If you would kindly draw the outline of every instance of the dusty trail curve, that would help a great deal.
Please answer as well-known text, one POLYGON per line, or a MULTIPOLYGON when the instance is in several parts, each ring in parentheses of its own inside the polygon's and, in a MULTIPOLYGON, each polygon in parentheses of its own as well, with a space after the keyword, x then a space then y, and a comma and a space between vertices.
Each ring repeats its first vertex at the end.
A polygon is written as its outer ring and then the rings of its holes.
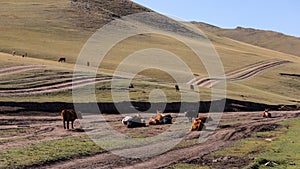
POLYGON ((220 78, 214 77, 216 78, 209 78, 207 77, 203 78, 199 78, 199 77, 193 79, 188 82, 187 83, 187 84, 192 85, 196 85, 202 87, 209 88, 215 85, 221 81, 225 81, 223 80, 230 81, 239 81, 244 80, 255 77, 256 76, 259 74, 271 69, 277 67, 281 65, 290 63, 290 61, 278 60, 267 60, 269 61, 264 61, 256 63, 250 65, 235 71, 227 73, 225 76, 225 78, 220 78))

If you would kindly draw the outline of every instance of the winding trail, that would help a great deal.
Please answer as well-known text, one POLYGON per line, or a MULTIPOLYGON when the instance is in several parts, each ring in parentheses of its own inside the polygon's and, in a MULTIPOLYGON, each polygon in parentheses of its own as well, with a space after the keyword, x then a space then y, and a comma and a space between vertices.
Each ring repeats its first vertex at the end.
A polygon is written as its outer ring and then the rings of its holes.
POLYGON ((211 78, 207 77, 203 78, 199 77, 193 79, 188 82, 187 83, 187 84, 192 85, 196 85, 201 87, 210 88, 218 83, 222 81, 240 81, 255 77, 256 76, 266 71, 282 65, 285 64, 291 63, 290 61, 278 60, 273 59, 275 60, 271 60, 259 62, 252 64, 238 70, 233 71, 226 74, 225 73, 225 77, 213 77, 211 78))

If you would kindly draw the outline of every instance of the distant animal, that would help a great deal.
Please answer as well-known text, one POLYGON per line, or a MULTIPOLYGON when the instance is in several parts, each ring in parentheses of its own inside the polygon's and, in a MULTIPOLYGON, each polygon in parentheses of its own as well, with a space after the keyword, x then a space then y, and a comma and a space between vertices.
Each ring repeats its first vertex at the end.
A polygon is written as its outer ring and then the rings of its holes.
POLYGON ((120 16, 116 14, 112 14, 111 17, 118 18, 122 18, 120 16))
POLYGON ((265 110, 262 114, 263 117, 266 118, 271 118, 271 113, 267 110, 265 110))
POLYGON ((192 111, 187 111, 184 113, 185 117, 187 117, 188 118, 191 123, 193 119, 193 118, 197 118, 198 116, 198 111, 194 110, 190 110, 192 111))
POLYGON ((134 85, 131 83, 130 82, 129 88, 134 88, 134 85))
POLYGON ((175 85, 176 92, 179 92, 180 90, 178 85, 175 85))
POLYGON ((125 126, 126 124, 128 128, 144 127, 146 127, 146 123, 145 120, 140 117, 140 115, 138 115, 133 117, 129 116, 126 116, 122 121, 122 122, 125 126))
POLYGON ((194 91, 194 86, 192 85, 190 85, 190 90, 194 91))
POLYGON ((63 120, 63 123, 64 129, 69 129, 69 123, 71 120, 71 126, 73 130, 74 128, 74 121, 77 119, 82 119, 82 116, 80 112, 76 113, 75 110, 71 109, 65 109, 61 111, 61 116, 63 120), (65 123, 65 122, 67 122, 67 127, 65 123))
POLYGON ((16 52, 17 51, 12 51, 12 56, 15 56, 16 52))
POLYGON ((64 57, 60 58, 59 58, 58 62, 66 62, 66 58, 64 57))

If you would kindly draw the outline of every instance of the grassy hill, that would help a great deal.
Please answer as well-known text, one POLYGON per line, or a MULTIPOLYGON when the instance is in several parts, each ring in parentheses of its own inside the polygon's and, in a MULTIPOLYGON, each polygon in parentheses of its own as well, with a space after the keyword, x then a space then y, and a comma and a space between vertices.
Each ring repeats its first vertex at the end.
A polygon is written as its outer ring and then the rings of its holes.
POLYGON ((49 0, 45 1, 35 0, 8 0, 0 2, 0 20, 1 24, 0 29, 0 51, 2 52, 11 53, 14 49, 20 55, 27 52, 29 56, 52 60, 56 60, 61 56, 65 56, 69 58, 71 62, 75 62, 73 58, 77 57, 80 50, 88 38, 100 27, 117 17, 134 13, 151 10, 127 0, 109 0, 111 1, 95 0, 91 1, 87 0, 78 0, 73 3, 69 0, 49 0))
POLYGON ((287 35, 277 32, 271 31, 261 30, 250 28, 236 27, 238 28, 232 29, 224 29, 211 25, 205 23, 197 22, 192 22, 196 25, 202 30, 206 32, 210 32, 216 35, 222 36, 237 40, 243 42, 262 47, 286 53, 293 55, 300 56, 300 38, 287 35))
MULTIPOLYGON (((68 0, 57 1, 53 0, 42 1, 38 0, 7 0, 0 2, 0 26, 0 51, 8 53, 15 49, 19 55, 27 52, 29 57, 23 58, 0 53, 0 70, 15 66, 24 65, 43 65, 47 67, 43 69, 38 68, 29 71, 0 76, 1 80, 0 88, 1 92, 12 90, 24 90, 43 87, 54 89, 58 84, 66 86, 70 79, 73 67, 79 53, 86 41, 99 27, 112 20, 124 15, 150 10, 129 1, 121 1, 117 0, 107 1, 100 0, 92 1, 87 5, 87 0, 79 0, 73 4, 68 0), (61 56, 65 56, 68 63, 58 63, 57 59, 61 56)), ((259 62, 277 59, 289 61, 290 63, 272 69, 248 79, 240 81, 227 81, 227 97, 232 99, 271 104, 299 104, 300 81, 299 77, 300 59, 296 56, 256 46, 222 36, 214 32, 214 27, 207 33, 221 59, 226 73, 233 72, 259 62)), ((199 77, 206 77, 207 73, 203 64, 198 61, 194 53, 184 44, 166 36, 154 34, 145 34, 131 37, 117 44, 107 55, 103 61, 98 77, 110 76, 123 58, 138 50, 149 48, 158 47, 167 51, 171 51, 181 58, 199 77)), ((150 92, 155 89, 162 89, 168 96, 168 102, 180 100, 179 94, 174 90, 173 79, 164 72, 157 70, 149 70, 139 73, 145 78, 138 78, 134 81, 136 88, 130 91, 130 98, 135 101, 148 101, 150 92)), ((72 94, 70 90, 30 95, 0 97, 1 101, 29 101, 46 102, 59 101, 72 102, 72 94)), ((110 82, 96 84, 97 101, 112 101, 109 90, 110 82)), ((199 87, 201 94, 201 100, 210 100, 211 88, 199 87)), ((94 92, 83 87, 84 94, 82 100, 89 101, 88 95, 94 92)), ((81 66, 83 70, 88 72, 95 69, 92 62, 92 67, 81 66)), ((182 72, 174 67, 173 71, 183 76, 187 72, 182 72)), ((89 77, 79 77, 89 81, 89 77)))

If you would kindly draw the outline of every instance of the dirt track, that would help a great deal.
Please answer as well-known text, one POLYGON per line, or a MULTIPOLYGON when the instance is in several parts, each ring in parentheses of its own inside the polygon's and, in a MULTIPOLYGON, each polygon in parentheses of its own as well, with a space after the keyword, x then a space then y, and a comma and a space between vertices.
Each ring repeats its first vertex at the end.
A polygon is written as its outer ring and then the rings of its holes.
MULTIPOLYGON (((0 84, 8 87, 0 89, 0 96, 14 96, 29 95, 56 92, 75 89, 89 85, 111 81, 112 77, 106 76, 101 76, 95 77, 83 74, 79 74, 75 76, 70 72, 66 72, 64 73, 56 73, 58 74, 48 73, 42 74, 35 76, 25 77, 21 77, 17 80, 11 80, 1 81, 0 84)), ((254 77, 259 74, 272 68, 285 64, 289 63, 288 61, 278 60, 269 60, 267 61, 259 62, 245 67, 235 71, 227 73, 224 78, 196 78, 191 80, 186 84, 197 85, 203 87, 209 88, 218 83, 225 80, 232 81, 238 81, 243 80, 254 77)), ((5 68, 0 69, 0 76, 4 76, 12 74, 16 74, 28 71, 44 69, 46 68, 46 66, 40 65, 29 65, 27 66, 17 66, 5 68)))
POLYGON ((230 72, 225 75, 225 78, 206 78, 208 77, 202 78, 197 78, 193 79, 186 84, 197 85, 203 87, 209 88, 213 86, 221 81, 227 80, 230 81, 239 81, 248 79, 254 77, 259 74, 263 72, 281 65, 285 64, 290 63, 289 61, 279 60, 270 60, 266 61, 255 63, 235 71, 230 72))
MULTIPOLYGON (((157 168, 166 167, 178 163, 187 162, 198 159, 212 152, 230 144, 235 141, 245 138, 258 131, 262 131, 274 129, 274 123, 290 118, 300 117, 300 112, 296 111, 288 112, 283 111, 279 112, 271 112, 274 118, 264 119, 260 116, 260 112, 244 112, 224 113, 221 122, 223 125, 219 126, 217 130, 207 138, 209 139, 203 143, 194 145, 189 147, 176 148, 161 155, 150 158, 136 159, 132 159, 118 156, 107 152, 105 153, 90 157, 85 157, 68 161, 61 161, 51 164, 47 164, 46 168, 129 168, 157 168)), ((81 132, 67 131, 62 128, 62 123, 59 116, 49 116, 45 114, 38 116, 17 116, 1 115, 0 129, 26 128, 30 128, 32 131, 19 135, 10 134, 0 138, 1 143, 0 148, 3 150, 10 147, 23 146, 36 143, 42 141, 81 135, 86 134, 81 132), (33 136, 40 138, 38 139, 29 139, 33 136), (13 141, 4 141, 6 140, 15 140, 13 141)), ((125 134, 133 134, 148 133, 150 137, 156 132, 167 130, 168 126, 151 126, 146 128, 134 129, 128 129, 119 123, 118 122, 122 117, 119 115, 106 115, 106 120, 110 121, 112 126, 116 129, 125 134)), ((204 134, 202 130, 201 132, 192 132, 185 137, 184 142, 193 139, 198 138, 200 134, 204 134)), ((80 126, 77 122, 75 126, 80 126)))
MULTIPOLYGON (((19 79, 11 80, 0 81, 0 85, 7 86, 0 89, 0 96, 4 97, 7 96, 17 96, 39 94, 57 92, 61 91, 70 90, 98 83, 102 83, 111 81, 111 77, 107 76, 99 76, 95 78, 92 75, 80 74, 73 75, 72 72, 61 72, 63 73, 47 72, 45 70, 45 73, 36 75, 21 77, 19 79)), ((4 77, 11 74, 17 74, 29 71, 36 70, 44 70, 48 67, 41 65, 29 65, 27 66, 17 66, 6 68, 0 69, 0 76, 4 77)))

